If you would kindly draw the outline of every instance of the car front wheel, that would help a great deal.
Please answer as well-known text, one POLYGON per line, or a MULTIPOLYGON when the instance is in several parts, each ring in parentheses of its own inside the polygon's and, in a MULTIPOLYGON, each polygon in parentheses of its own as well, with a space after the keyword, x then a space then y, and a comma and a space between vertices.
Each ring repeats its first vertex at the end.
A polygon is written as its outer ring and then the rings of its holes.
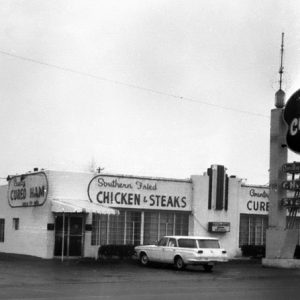
POLYGON ((175 266, 177 270, 182 270, 186 267, 185 266, 183 259, 180 257, 176 257, 175 260, 175 266))
POLYGON ((148 265, 149 263, 149 259, 147 255, 145 254, 147 253, 142 253, 140 256, 140 263, 144 266, 148 265))

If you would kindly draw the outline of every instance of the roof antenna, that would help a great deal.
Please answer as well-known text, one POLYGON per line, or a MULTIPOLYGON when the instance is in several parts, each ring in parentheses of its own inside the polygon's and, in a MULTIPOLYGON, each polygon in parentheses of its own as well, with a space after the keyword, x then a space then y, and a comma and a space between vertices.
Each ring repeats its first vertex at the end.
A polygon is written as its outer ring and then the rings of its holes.
POLYGON ((283 66, 283 61, 284 45, 284 33, 282 33, 282 37, 281 50, 281 59, 279 73, 280 74, 279 87, 280 91, 282 88, 282 79, 284 67, 283 66))
POLYGON ((279 82, 279 90, 276 92, 275 97, 275 107, 278 108, 283 108, 285 104, 285 93, 282 89, 282 80, 284 67, 283 66, 283 62, 284 44, 284 33, 282 33, 281 52, 281 58, 279 72, 280 77, 279 82))

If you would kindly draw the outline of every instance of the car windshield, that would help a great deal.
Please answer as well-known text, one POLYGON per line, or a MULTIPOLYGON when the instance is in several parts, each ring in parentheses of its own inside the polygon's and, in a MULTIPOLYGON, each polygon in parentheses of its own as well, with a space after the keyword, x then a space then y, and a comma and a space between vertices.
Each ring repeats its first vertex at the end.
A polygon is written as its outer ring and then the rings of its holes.
POLYGON ((199 248, 220 248, 220 246, 218 240, 209 240, 199 239, 198 242, 199 248))

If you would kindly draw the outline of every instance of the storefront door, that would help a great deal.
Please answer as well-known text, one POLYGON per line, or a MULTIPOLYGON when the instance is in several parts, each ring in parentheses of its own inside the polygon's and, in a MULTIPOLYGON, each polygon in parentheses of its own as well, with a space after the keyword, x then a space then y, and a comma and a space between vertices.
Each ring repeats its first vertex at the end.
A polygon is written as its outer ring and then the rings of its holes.
POLYGON ((77 256, 82 256, 83 242, 83 223, 84 219, 82 215, 72 214, 66 214, 64 215, 63 214, 55 216, 55 245, 54 256, 63 256, 68 257, 77 256))

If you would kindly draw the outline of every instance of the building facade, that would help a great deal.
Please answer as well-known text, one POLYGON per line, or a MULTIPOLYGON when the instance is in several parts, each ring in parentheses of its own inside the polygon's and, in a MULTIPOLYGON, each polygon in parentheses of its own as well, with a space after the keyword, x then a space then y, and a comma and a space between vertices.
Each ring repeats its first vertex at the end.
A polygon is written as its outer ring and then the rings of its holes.
POLYGON ((10 177, 7 185, 0 186, 0 252, 31 255, 44 258, 67 257, 97 257, 99 246, 109 244, 129 244, 136 245, 152 243, 165 235, 193 235, 218 237, 223 247, 227 249, 229 257, 241 256, 240 246, 247 244, 264 244, 268 210, 268 188, 259 186, 244 186, 242 180, 234 176, 228 176, 224 166, 213 165, 202 175, 192 175, 188 180, 101 174, 65 172, 48 170, 38 171, 10 177))

